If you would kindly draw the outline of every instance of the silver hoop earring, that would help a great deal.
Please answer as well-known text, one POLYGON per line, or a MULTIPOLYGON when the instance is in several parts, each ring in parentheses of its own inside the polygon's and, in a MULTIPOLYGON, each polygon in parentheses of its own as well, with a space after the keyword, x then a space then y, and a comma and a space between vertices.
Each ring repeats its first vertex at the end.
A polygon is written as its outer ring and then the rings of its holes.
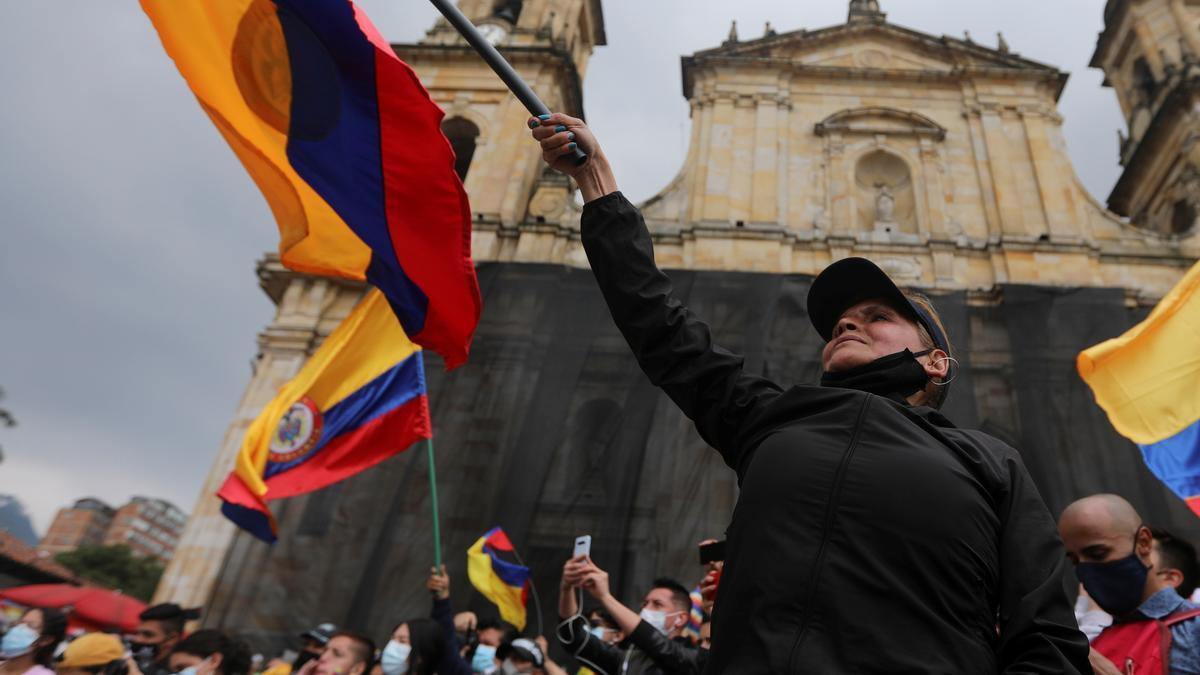
POLYGON ((932 366, 941 361, 948 361, 953 364, 955 371, 953 376, 946 380, 939 382, 933 382, 937 386, 947 386, 954 381, 957 377, 959 369, 961 368, 959 362, 953 357, 948 356, 932 360, 930 364, 932 366))

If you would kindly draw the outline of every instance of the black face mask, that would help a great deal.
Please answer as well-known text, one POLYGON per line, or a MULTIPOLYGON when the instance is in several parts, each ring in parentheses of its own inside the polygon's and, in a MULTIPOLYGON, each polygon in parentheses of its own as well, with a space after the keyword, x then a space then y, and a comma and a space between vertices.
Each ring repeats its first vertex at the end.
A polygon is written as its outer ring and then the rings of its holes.
POLYGON ((1127 615, 1137 609, 1140 605, 1149 569, 1137 556, 1135 539, 1135 549, 1128 557, 1104 563, 1078 563, 1075 569, 1076 575, 1088 593, 1104 611, 1116 617, 1127 615))
POLYGON ((821 378, 821 386, 854 389, 882 396, 897 395, 907 397, 924 389, 929 382, 929 378, 921 364, 917 361, 917 357, 928 355, 933 350, 925 350, 914 354, 909 349, 879 358, 869 363, 841 372, 823 372, 821 378))

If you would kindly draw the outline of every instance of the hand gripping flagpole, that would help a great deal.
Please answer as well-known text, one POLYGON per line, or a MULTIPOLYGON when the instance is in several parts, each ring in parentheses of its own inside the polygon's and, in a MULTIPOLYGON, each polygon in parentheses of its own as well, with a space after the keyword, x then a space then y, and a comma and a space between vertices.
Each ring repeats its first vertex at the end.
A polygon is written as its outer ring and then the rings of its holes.
MULTIPOLYGON (((477 29, 458 9, 450 0, 430 0, 433 4, 454 28, 458 31, 500 78, 532 115, 537 116, 551 114, 550 110, 524 81, 493 45, 484 38, 477 29)), ((573 160, 577 166, 584 164, 589 157, 577 148, 573 152, 573 160)))

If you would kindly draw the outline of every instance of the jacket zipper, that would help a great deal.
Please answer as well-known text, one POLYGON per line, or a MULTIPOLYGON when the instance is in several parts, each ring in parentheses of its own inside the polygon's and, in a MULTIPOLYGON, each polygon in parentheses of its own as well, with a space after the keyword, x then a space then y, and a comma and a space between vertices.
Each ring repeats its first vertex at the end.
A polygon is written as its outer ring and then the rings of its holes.
POLYGON ((872 396, 867 394, 856 420, 852 436, 835 473, 834 481, 828 503, 814 567, 810 575, 808 592, 805 603, 805 614, 789 655, 789 671, 797 673, 794 662, 799 648, 807 632, 811 615, 811 609, 816 590, 816 584, 821 572, 827 542, 836 512, 836 507, 840 499, 840 493, 846 470, 855 451, 866 412, 870 405, 872 396))

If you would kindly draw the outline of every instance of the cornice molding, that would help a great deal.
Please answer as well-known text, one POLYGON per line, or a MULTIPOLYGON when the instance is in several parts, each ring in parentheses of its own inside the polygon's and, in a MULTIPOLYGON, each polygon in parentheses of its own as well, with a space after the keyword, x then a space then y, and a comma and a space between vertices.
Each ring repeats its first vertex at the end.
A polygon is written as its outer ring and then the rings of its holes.
MULTIPOLYGON (((558 44, 551 46, 499 46, 499 50, 511 64, 527 63, 544 64, 559 68, 566 74, 566 113, 584 119, 582 80, 570 54, 558 44)), ((417 68, 422 58, 426 61, 464 61, 477 64, 481 68, 487 71, 487 66, 469 44, 392 43, 392 50, 405 62, 417 68)), ((505 89, 497 77, 497 89, 505 89)))

